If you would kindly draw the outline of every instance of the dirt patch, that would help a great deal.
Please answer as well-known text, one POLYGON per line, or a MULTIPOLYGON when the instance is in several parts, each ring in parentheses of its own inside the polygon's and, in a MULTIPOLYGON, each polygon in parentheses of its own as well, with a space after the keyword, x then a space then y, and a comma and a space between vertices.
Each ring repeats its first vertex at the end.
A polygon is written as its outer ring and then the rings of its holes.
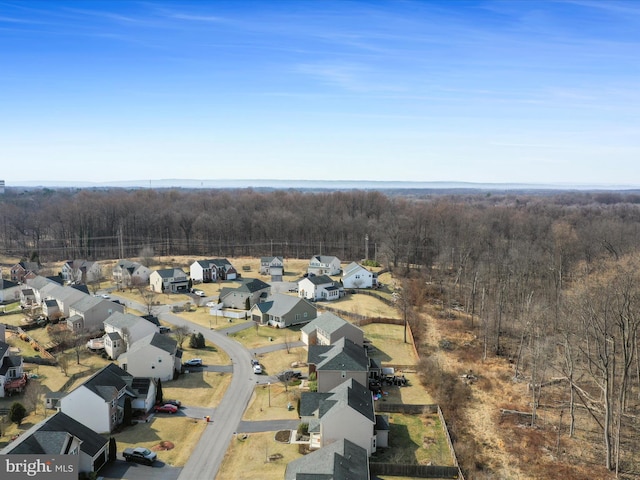
POLYGON ((278 431, 275 435, 275 440, 282 443, 289 443, 291 436, 291 431, 289 430, 280 430, 282 431, 278 431))
POLYGON ((157 451, 164 451, 171 450, 175 447, 174 443, 173 443, 169 441, 163 441, 159 443, 159 444, 152 447, 152 450, 157 451))

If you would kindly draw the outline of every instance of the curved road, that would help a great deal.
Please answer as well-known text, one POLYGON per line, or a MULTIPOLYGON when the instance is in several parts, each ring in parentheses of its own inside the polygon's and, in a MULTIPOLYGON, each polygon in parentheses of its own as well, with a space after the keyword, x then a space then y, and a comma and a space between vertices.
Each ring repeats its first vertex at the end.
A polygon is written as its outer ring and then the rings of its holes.
MULTIPOLYGON (((158 316, 161 320, 176 326, 186 326, 193 332, 202 333, 205 339, 215 344, 227 353, 231 359, 233 373, 231 382, 222 400, 216 409, 213 420, 204 431, 198 443, 180 474, 177 480, 215 479, 225 454, 234 435, 241 424, 242 415, 247 407, 257 381, 252 369, 250 352, 238 342, 229 338, 226 334, 197 325, 170 313, 170 306, 161 306, 158 316)), ((126 306, 142 311, 147 310, 143 305, 128 299, 120 299, 126 306)), ((234 330, 251 327, 249 323, 235 326, 234 330)), ((243 431, 247 429, 247 425, 243 424, 243 431)), ((277 350, 276 345, 270 347, 277 350)))

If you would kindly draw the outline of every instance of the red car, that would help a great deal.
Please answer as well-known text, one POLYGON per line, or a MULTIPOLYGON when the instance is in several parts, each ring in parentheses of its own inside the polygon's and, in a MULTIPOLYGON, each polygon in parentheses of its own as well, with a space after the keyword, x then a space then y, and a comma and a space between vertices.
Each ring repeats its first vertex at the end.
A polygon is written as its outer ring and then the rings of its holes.
POLYGON ((160 412, 165 413, 169 413, 173 414, 177 412, 179 408, 174 405, 169 404, 165 404, 163 405, 157 405, 154 407, 154 411, 160 413, 160 412))

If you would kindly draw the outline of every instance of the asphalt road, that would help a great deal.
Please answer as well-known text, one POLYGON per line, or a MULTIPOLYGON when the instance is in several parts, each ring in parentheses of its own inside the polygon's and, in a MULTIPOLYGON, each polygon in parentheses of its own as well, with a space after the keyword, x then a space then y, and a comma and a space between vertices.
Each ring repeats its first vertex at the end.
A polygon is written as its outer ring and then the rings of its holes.
MULTIPOLYGON (((166 477, 159 475, 153 475, 149 477, 134 475, 135 480, 152 477, 156 480, 175 480, 215 479, 234 434, 240 431, 241 426, 244 433, 278 430, 297 427, 298 421, 241 422, 242 416, 248 404, 256 384, 271 381, 269 377, 256 376, 253 372, 250 360, 253 354, 237 341, 229 338, 228 333, 252 327, 250 322, 230 324, 229 328, 218 331, 209 329, 187 321, 171 313, 169 305, 156 308, 160 319, 175 326, 187 326, 190 331, 202 333, 206 340, 215 344, 229 355, 231 360, 232 380, 219 406, 213 410, 196 407, 185 407, 182 414, 195 417, 211 415, 212 421, 208 424, 187 463, 181 470, 169 467, 159 470, 169 470, 166 475, 173 475, 179 470, 179 477, 166 477)), ((144 305, 126 299, 121 299, 125 305, 145 312, 144 305)), ((284 348, 282 344, 268 345, 265 351, 273 351, 284 348)), ((153 472, 158 473, 159 469, 149 467, 144 473, 153 472)), ((141 466, 137 466, 136 471, 142 473, 141 466)), ((203 366, 207 369, 215 367, 203 366)))

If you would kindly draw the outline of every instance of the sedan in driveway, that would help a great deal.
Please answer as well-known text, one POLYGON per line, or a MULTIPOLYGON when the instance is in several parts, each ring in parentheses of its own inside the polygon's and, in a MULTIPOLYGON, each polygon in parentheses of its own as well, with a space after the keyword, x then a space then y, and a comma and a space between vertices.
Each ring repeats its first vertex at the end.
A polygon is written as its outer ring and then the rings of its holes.
POLYGON ((178 411, 178 407, 174 405, 170 404, 165 404, 161 405, 157 405, 154 407, 154 411, 158 413, 169 413, 173 414, 177 412, 178 411))
POLYGON ((203 366, 202 359, 198 358, 195 358, 193 359, 188 360, 183 364, 186 366, 203 366))

